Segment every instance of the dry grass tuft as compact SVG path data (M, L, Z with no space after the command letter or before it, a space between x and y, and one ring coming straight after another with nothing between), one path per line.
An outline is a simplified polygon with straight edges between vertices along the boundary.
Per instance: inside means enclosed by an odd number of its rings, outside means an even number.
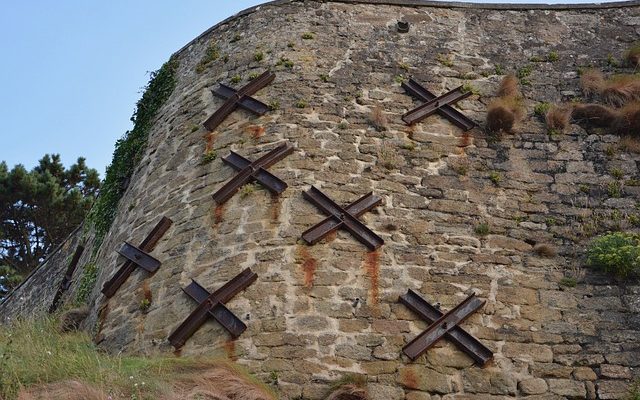
M554 106L546 113L545 118L546 124L549 130L553 130L561 132L565 130L568 126L570 122L572 111L572 107L565 105L561 106Z
M550 257L548 258L555 257L557 254L557 250L555 246L548 244L542 243L538 243L540 244L536 244L533 248L533 251L538 255L542 257Z
M56 383L36 386L21 391L18 395L17 400L43 400L47 399L66 400L106 400L111 398L108 394L85 383L74 381L65 381Z
M86 318L89 314L89 310L88 307L81 307L79 308L71 309L61 314L58 329L62 333L74 331L78 330L81 324Z
M265 385L249 377L249 375L228 363L220 362L214 366L205 364L192 366L177 374L174 386L174 393L163 398L163 400L203 399L238 400L274 400L275 396Z
M571 116L576 122L598 127L608 127L615 121L619 114L614 110L608 107L596 104L579 104L574 106Z
M625 59L630 66L634 68L636 68L640 67L640 42L635 42L632 46L627 52L625 55Z
M357 385L353 384L348 385L344 385L340 387L331 393L325 400L368 400L366 389Z
M513 73L504 77L500 84L499 88L496 94L499 97L514 97L518 98L523 96L522 95L519 89L519 83L518 79Z
M630 102L640 100L640 76L636 75L617 75L608 80L605 87L602 89L601 94L603 101L614 106L620 107Z
M585 96L591 96L602 92L606 85L604 77L601 71L594 69L588 69L582 73L580 77L580 81L583 92Z
M515 124L523 117L524 113L522 102L522 96L519 89L518 80L515 75L507 75L502 81L497 93L498 97L490 103L488 107L486 128L489 133L497 133L501 132L512 133Z
M640 139L636 137L630 136L623 136L620 141L619 144L620 148L624 150L625 151L632 153L640 154Z
M488 107L487 120L486 126L488 131L492 133L504 132L512 134L514 125L523 117L523 110L521 102L519 98L511 98L498 98L491 102Z
M379 132L386 131L388 127L388 121L386 116L380 106L375 106L372 110L370 118L370 121L374 128Z
M612 126L614 132L618 134L640 139L640 102L634 102L626 105L618 111L618 116Z

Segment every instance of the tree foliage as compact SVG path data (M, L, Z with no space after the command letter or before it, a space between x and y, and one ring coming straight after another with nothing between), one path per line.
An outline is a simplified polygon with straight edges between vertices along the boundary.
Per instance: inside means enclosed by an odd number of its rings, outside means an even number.
M97 171L86 166L84 158L78 158L77 162L66 169L61 162L60 155L47 155L40 160L38 165L29 172L20 164L9 170L4 160L0 165L0 295L18 282L36 267L52 249L63 241L69 233L81 223L92 205L98 191L100 183Z

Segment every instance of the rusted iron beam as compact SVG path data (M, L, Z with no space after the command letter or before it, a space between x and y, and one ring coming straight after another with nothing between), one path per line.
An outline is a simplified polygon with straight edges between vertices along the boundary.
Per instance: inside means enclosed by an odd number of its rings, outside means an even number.
M48 313L53 313L57 310L59 301L64 293L69 289L73 275L78 263L81 256L84 250L84 246L78 245L70 262L67 268L66 272L60 285L49 308Z
M161 262L138 248L125 241L121 249L117 250L118 253L135 264L141 267L149 272L154 272L158 269L161 264Z
M275 78L275 74L269 71L265 71L265 72L231 95L219 109L204 122L204 126L210 131L212 131L223 122L226 117L238 107L242 105L242 107L253 107L247 99L252 95L272 82ZM256 107L252 112L263 108L258 106L258 104L254 103ZM225 93L224 88L219 93Z
M303 192L303 196L321 210L331 216L309 229L302 234L302 238L309 244L315 244L331 232L337 229L342 228L348 231L371 250L375 250L384 244L384 240L356 218L381 203L382 199L370 193L359 199L345 208L341 207L318 189L313 186L308 190Z
M201 286L195 281L183 289L190 297L199 302L198 306L181 324L168 338L169 342L177 349L183 346L186 342L206 321L211 316L224 326L234 338L246 330L246 325L229 310L224 305L227 301L253 283L257 279L257 275L248 268L247 268L219 289L210 294Z
M136 269L136 264L128 259L114 275L112 278L103 285L102 292L105 296L109 298L113 296L121 285L126 281L131 274ZM146 238L142 242L138 249L149 254L172 224L172 220L166 217L163 217L157 224Z
M269 106L264 103L249 96L244 96L237 103L239 107L254 114L259 116L263 115L270 110ZM220 83L218 88L213 89L212 92L214 95L225 100L234 97L237 91L231 87L224 84Z
M212 195L217 204L223 203L233 196L243 185L255 180L262 184L273 193L280 194L287 188L287 184L267 171L266 169L284 158L293 152L293 147L290 143L286 142L261 157L255 161L251 162L232 151L229 156L222 159L240 172L230 180Z
M459 111L450 105L452 101L443 105L442 101L436 111L437 112L465 131L472 129L476 124L474 122ZM431 102L438 99L438 97L411 78L409 81L402 83L402 87L411 95L427 103ZM407 122L403 115L403 120L409 124L417 122ZM471 94L471 92L467 92L467 96Z
M493 357L493 352L458 325L461 322L484 305L485 301L471 295L455 308L445 314L430 304L410 288L407 293L399 297L399 301L431 324L426 330L403 348L403 352L413 360L417 358L444 336L472 358L480 366L486 365Z
M234 338L239 336L246 329L246 325L222 304L219 302L209 311L208 315L218 321ZM194 280L187 286L182 289L187 294L199 304L205 301L209 296L211 294Z

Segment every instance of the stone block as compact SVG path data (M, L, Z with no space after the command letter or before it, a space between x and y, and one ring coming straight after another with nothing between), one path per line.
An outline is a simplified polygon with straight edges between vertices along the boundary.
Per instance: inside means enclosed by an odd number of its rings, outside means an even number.
M568 379L549 379L548 382L549 387L549 391L555 394L572 398L586 398L586 390L585 386L583 382L576 381Z
M412 365L408 366L400 367L398 371L397 382L408 389L416 389L432 393L446 394L452 391L451 383L448 376L437 372L431 369L421 365Z
M548 363L553 361L553 353L550 347L546 345L523 343L505 343L503 350L503 355L513 359L529 359L537 362Z
M529 378L519 382L518 387L522 394L527 395L542 394L546 392L548 388L548 386L545 380L540 378Z

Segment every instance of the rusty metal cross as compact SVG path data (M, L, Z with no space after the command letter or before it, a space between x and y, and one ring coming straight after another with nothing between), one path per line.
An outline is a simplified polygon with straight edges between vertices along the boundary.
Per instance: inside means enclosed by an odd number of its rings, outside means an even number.
M263 115L269 110L269 106L251 97L255 93L269 84L275 79L275 74L269 71L266 71L259 76L240 89L236 90L226 85L222 84L217 88L212 90L213 94L223 99L226 99L225 103L204 122L204 126L211 132L230 114L238 107L242 108L256 115Z
M266 154L255 161L252 162L232 151L222 160L240 172L230 180L216 192L212 195L217 204L223 204L236 193L240 188L243 185L254 180L260 183L273 193L280 194L288 187L286 183L266 170L266 169L293 152L293 147L290 143L286 142Z
M477 124L454 108L451 105L471 95L471 91L465 91L462 86L456 88L438 97L411 78L407 82L403 82L402 86L407 93L425 102L421 105L403 115L402 118L407 124L411 125L437 112L465 131L472 129Z
M459 324L484 305L486 301L479 299L473 294L444 315L439 309L430 304L410 288L406 294L400 296L398 300L432 325L406 345L402 351L413 360L417 358L444 336L469 355L480 367L485 365L493 358L493 353L479 341L459 326Z
M102 289L102 293L107 297L112 297L118 289L127 279L137 266L142 268L149 272L154 272L160 267L160 262L148 254L155 246L172 224L172 220L166 217L162 218L147 237L146 237L138 248L126 242L123 245L123 247L116 251L127 259L127 260L111 279L105 283Z
M211 294L194 280L186 287L182 290L198 303L198 306L168 338L169 342L177 349L183 346L188 339L211 317L217 321L235 338L245 331L247 327L242 321L223 305L237 294L253 283L257 279L257 275L248 268L247 268L223 286Z
M303 196L321 210L330 216L324 220L310 228L302 234L302 238L309 244L315 244L330 233L340 228L346 229L371 250L375 250L384 244L384 240L372 231L356 218L381 203L381 198L372 194L371 192L362 197L344 208L337 204L318 189L313 186L308 191L303 192Z

